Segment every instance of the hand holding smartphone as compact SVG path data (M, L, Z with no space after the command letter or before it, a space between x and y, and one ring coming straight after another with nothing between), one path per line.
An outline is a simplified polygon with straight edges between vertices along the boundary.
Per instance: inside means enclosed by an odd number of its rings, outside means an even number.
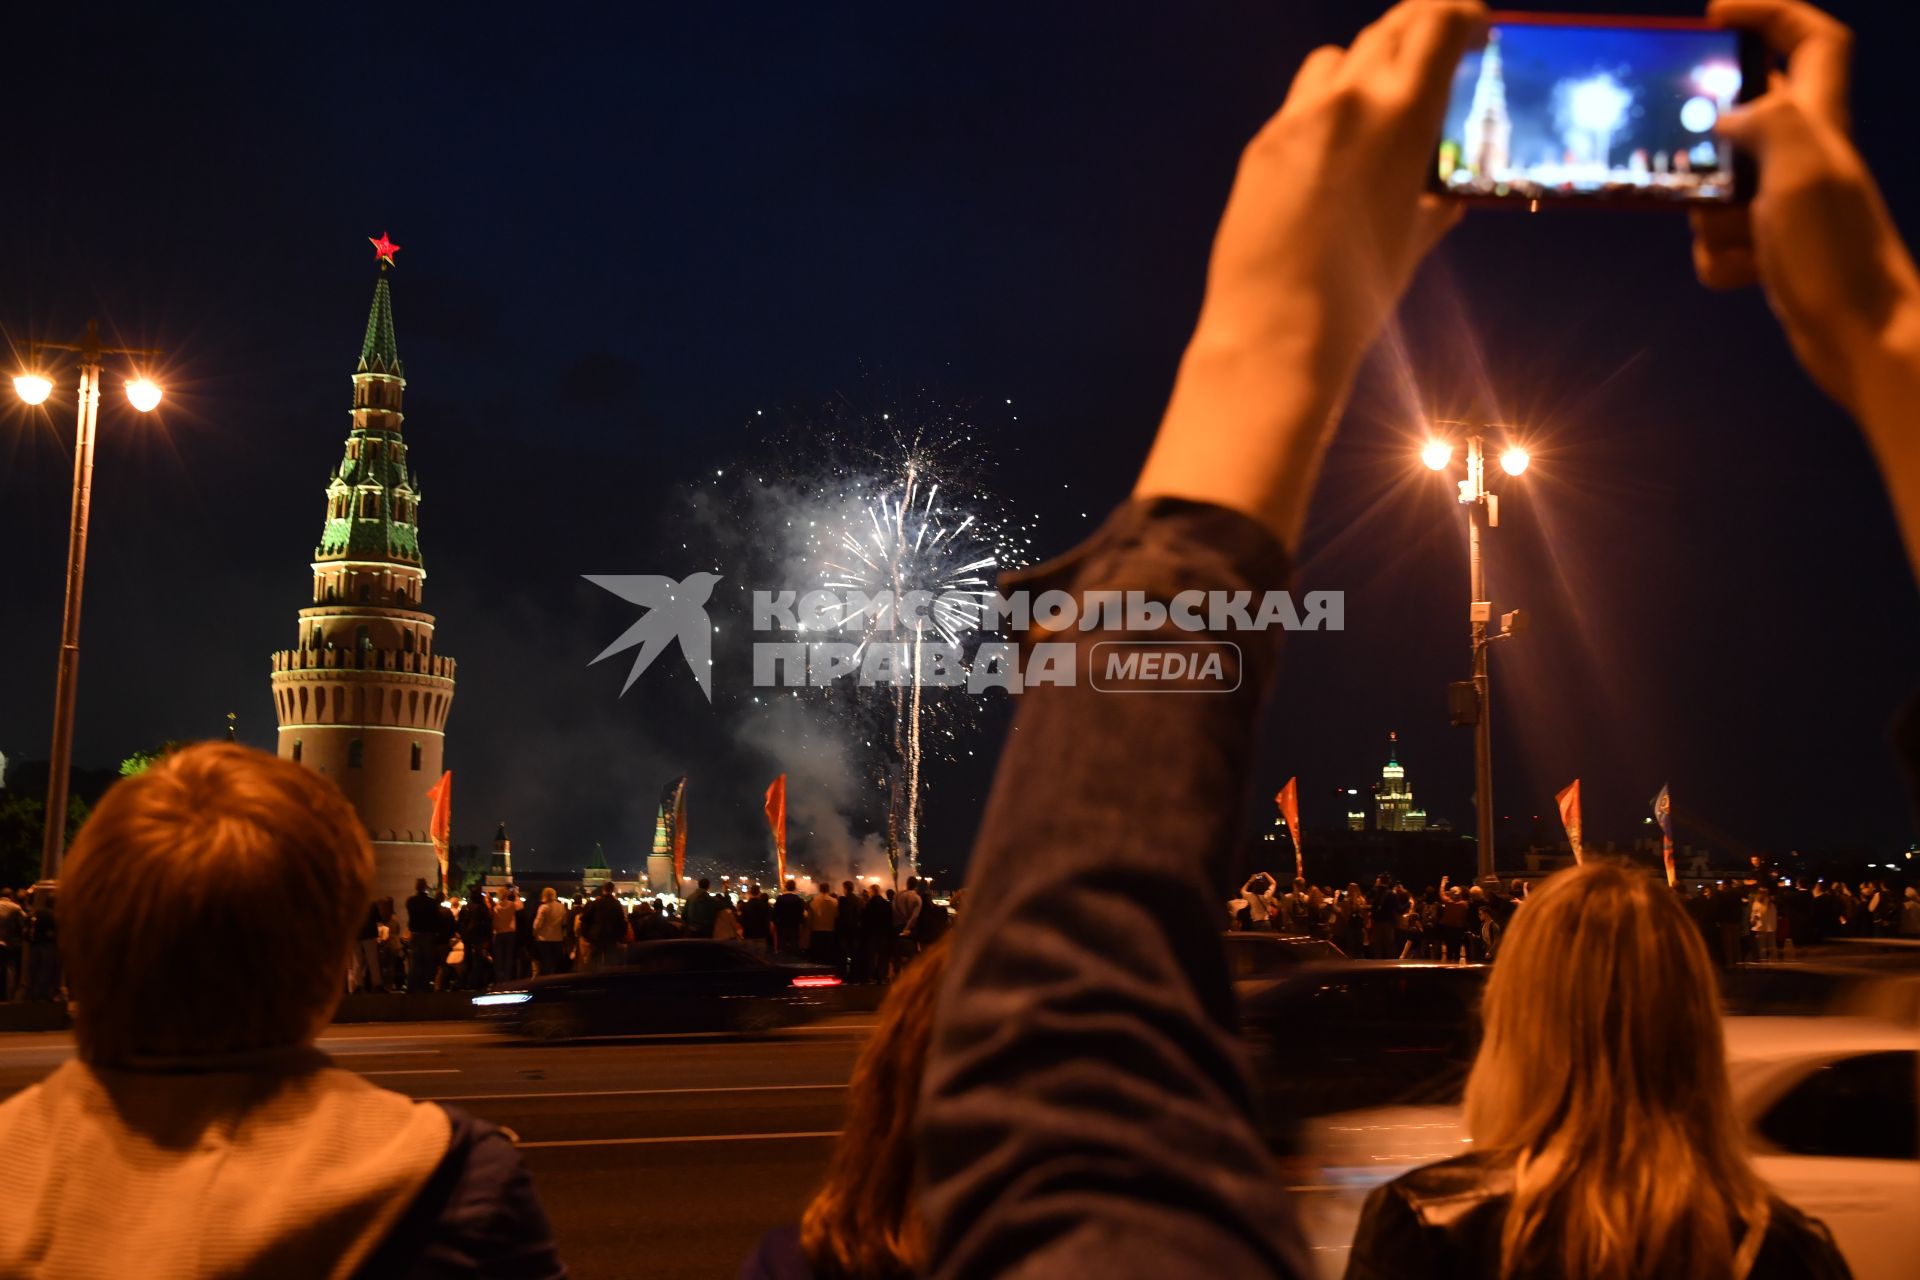
M1679 207L1732 204L1749 198L1754 185L1752 164L1714 133L1720 114L1764 90L1767 54L1759 38L1703 19L1585 16L1496 11L1485 46L1464 54L1454 73L1432 177L1434 190L1470 201L1540 207L1606 204Z

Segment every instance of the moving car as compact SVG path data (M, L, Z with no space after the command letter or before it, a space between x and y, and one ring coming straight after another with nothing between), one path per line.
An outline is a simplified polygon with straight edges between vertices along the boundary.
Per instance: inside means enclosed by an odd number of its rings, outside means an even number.
M628 949L628 964L600 971L553 975L474 996L475 1014L509 1031L551 1040L584 1036L686 1032L769 1031L840 1009L840 977L830 969L816 965L776 963L728 942L688 939L635 944Z
M1730 1077L1736 1110L1751 1134L1757 1169L1785 1200L1827 1223L1856 1280L1906 1280L1920 1255L1920 1029L1883 1020L1833 1017L1730 1017L1725 1020ZM1445 1105L1374 1107L1310 1120L1299 1133L1303 1156L1294 1165L1296 1199L1319 1276L1341 1276L1364 1198L1373 1187L1417 1166L1460 1154L1471 1145L1457 1099Z
M1345 953L1331 941L1294 934L1286 934L1263 930L1226 933L1222 935L1228 961L1230 977L1236 982L1254 979L1286 976L1297 965L1310 962L1330 962L1346 960Z
M1317 1115L1397 1104L1439 1103L1456 1099L1478 1045L1477 1006L1489 972L1488 966L1408 961L1343 961L1296 965L1276 978L1243 980L1234 983L1243 1037L1249 1049L1263 1126L1269 1141L1282 1153L1295 1150L1302 1121Z

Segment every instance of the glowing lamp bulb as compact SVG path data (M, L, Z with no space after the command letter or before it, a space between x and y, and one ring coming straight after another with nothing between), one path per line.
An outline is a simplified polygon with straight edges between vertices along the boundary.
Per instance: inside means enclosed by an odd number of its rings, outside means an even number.
M1530 460L1529 454L1522 448L1516 446L1507 448L1502 454L1500 460L1501 467L1509 475L1518 476L1526 470Z
M160 402L162 398L161 388L150 380L143 377L129 381L125 388L128 400L135 409L143 413L152 411Z
M51 382L43 376L28 373L16 376L13 380L13 386L20 399L29 405L40 405L49 397L52 387Z
M1421 460L1425 466L1434 471L1439 471L1447 468L1452 456L1454 446L1443 440L1432 440L1423 446L1420 453Z

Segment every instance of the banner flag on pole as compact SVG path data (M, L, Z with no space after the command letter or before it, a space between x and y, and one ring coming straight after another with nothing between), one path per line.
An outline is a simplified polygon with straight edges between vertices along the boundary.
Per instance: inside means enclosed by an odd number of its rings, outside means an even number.
M447 770L434 787L425 793L433 802L430 824L430 835L438 865L442 892L448 891L451 802L451 771Z
M1662 831L1663 857L1667 881L1671 888L1676 882L1670 796L1668 785L1664 785L1652 803L1653 813Z
M1295 849L1295 879L1304 878L1303 841L1299 823L1297 796L1297 777L1292 777L1278 792L1275 799L1280 814L1286 824Z
M1577 778L1555 795L1561 819L1569 839L1576 864L1583 863L1582 826L1580 780Z
M656 827L652 855L657 858L671 856L674 882L671 891L677 897L681 892L681 881L684 877L685 831L685 790L687 775L682 775L663 788L656 820ZM660 887L656 885L655 892L660 891Z
M786 880L787 841L786 834L787 775L783 773L770 784L765 797L764 810L772 835L775 849L777 886L784 887Z

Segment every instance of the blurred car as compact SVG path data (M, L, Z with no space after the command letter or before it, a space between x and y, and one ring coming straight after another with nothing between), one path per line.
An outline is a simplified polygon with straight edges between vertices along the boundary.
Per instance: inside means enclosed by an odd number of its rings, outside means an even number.
M1344 961L1295 965L1276 977L1245 979L1234 983L1243 1037L1248 1045L1264 1130L1271 1144L1283 1154L1294 1148L1301 1122L1313 1116L1388 1105L1445 1102L1457 1098L1478 1043L1477 1007L1489 970L1484 965L1454 965L1414 961Z
M1873 1019L1769 1016L1726 1018L1729 1073L1737 1113L1751 1133L1757 1171L1786 1201L1827 1223L1856 1280L1906 1280L1920 1255L1920 1034L1910 1027ZM1372 1188L1420 1165L1461 1154L1471 1145L1457 1101L1448 1105L1378 1107L1312 1119L1301 1134L1302 1154L1290 1172L1318 1275L1341 1276L1364 1198Z
M1739 965L1722 975L1723 1008L1729 1015L1821 1015L1870 1018L1920 1026L1920 951L1830 948L1810 959L1796 962Z
M1222 934L1228 961L1230 978L1235 981L1286 976L1296 966L1304 963L1341 961L1346 959L1345 953L1331 941L1300 935L1255 930Z
M629 946L627 964L604 970L542 977L474 996L476 1015L511 1032L549 1039L604 1035L686 1032L768 1031L840 1010L840 978L833 970L817 965L776 963L728 942L690 939L642 943Z

